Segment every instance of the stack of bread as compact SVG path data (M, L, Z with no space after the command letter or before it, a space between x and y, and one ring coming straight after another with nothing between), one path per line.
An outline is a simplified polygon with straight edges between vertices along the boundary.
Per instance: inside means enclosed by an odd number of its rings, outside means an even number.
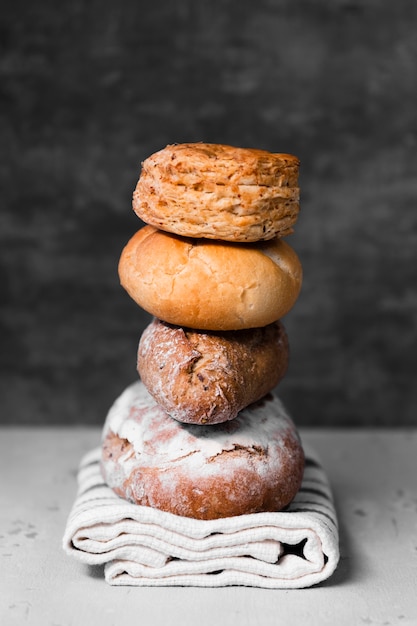
M133 209L145 224L128 242L121 255L119 266L120 282L135 302L154 317L140 337L137 362L138 380L119 397L108 414L103 431L101 468L105 481L119 496L135 503L195 519L213 519L266 511L279 511L288 506L300 488L304 467L304 455L297 429L274 389L288 370L289 341L281 320L295 304L301 287L302 269L296 253L282 238L291 233L299 213L298 159L292 155L213 144L196 143L170 145L145 160L133 198Z

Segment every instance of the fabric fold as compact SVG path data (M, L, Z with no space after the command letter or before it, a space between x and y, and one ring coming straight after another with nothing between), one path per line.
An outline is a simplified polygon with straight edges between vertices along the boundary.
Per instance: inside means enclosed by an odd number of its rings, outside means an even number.
M299 588L311 586L328 578L336 568L339 557L337 517L327 476L313 452L306 450L306 465L302 485L296 497L285 511L252 514L213 520L197 520L130 503L120 498L104 483L100 470L101 448L95 448L81 460L78 476L78 492L67 522L63 540L63 547L66 553L82 562L92 565L105 564L105 580L112 585L155 586L199 586L214 587L232 585L240 585L270 588Z

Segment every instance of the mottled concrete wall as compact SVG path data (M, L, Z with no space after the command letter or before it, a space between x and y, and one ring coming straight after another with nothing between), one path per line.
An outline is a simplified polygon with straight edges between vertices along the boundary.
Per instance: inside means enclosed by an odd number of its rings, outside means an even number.
M167 143L204 140L296 153L302 161L302 210L295 234L289 240L299 253L306 273L301 297L286 320L292 351L291 366L280 392L299 425L415 425L417 400L416 372L417 306L417 161L416 157L417 41L416 35L417 3L411 1L305 0L130 1L16 2L3 4L0 16L0 100L1 114L0 175L1 421L12 423L101 423L107 408L127 383L135 379L136 344L148 319L118 285L117 264L122 246L141 224L131 211L131 195L138 177L141 160Z

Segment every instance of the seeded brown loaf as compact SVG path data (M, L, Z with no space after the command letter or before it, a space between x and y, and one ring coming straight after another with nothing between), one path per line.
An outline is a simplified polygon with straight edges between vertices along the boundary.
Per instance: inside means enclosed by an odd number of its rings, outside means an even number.
M269 394L260 402L242 411L234 420L220 424L207 426L184 424L170 418L148 393L142 382L138 381L124 392L110 410L103 429L102 468L104 480L118 495L132 502L194 519L212 519L266 511L278 511L290 503L300 487L304 466L304 455L296 429L278 398Z
M160 229L184 236L209 238L235 242L246 242L266 240L291 233L299 212L299 190L298 183L299 161L295 156L254 149L240 148L219 144L195 143L169 145L147 158L143 163L140 177L133 195L133 209L143 221Z
M285 374L288 365L289 351L288 339L282 322L276 322L265 327L238 331L214 332L203 332L171 325L155 319L145 329L139 342L137 367L140 377L150 393L171 417L186 423L205 424L220 423L235 418L240 410L258 400L275 387Z
M235 330L265 326L283 317L293 306L299 294L302 280L302 268L296 253L287 243L280 239L250 244L241 244L202 239L185 238L161 231L149 225L139 230L130 240L122 251L119 264L119 274L122 285L137 304L154 316L175 325L207 330Z

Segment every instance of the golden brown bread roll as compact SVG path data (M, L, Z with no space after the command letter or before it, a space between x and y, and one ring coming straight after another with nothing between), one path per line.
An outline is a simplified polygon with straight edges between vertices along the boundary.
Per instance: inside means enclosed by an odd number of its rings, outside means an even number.
M211 240L184 238L158 230L148 225L138 231L129 241L122 252L119 264L119 274L121 283L136 303L154 316L175 325L206 330L235 330L265 326L284 316L293 306L299 294L302 280L302 268L296 253L288 244L279 239L253 244L234 244Z
M143 163L139 180L133 196L133 209L143 221L160 229L184 236L240 242L267 240L290 234L299 214L299 191L298 182L299 160L294 156L287 154L277 154L262 150L235 147L219 144L190 143L170 145L147 158Z
M199 519L213 519L265 511L278 511L290 503L300 487L304 466L304 455L296 428L278 398L269 394L260 402L242 411L234 420L220 424L207 426L184 424L170 418L148 393L144 384L139 380L121 395L110 410L103 428L102 459L101 463L104 480L118 495L132 502L187 517Z
M220 423L235 418L242 409L261 398L275 387L285 374L288 366L289 350L288 339L283 324L279 321L262 328L223 332L202 332L171 325L156 319L144 331L139 342L137 367L140 377L150 393L170 416L184 423L207 424Z

